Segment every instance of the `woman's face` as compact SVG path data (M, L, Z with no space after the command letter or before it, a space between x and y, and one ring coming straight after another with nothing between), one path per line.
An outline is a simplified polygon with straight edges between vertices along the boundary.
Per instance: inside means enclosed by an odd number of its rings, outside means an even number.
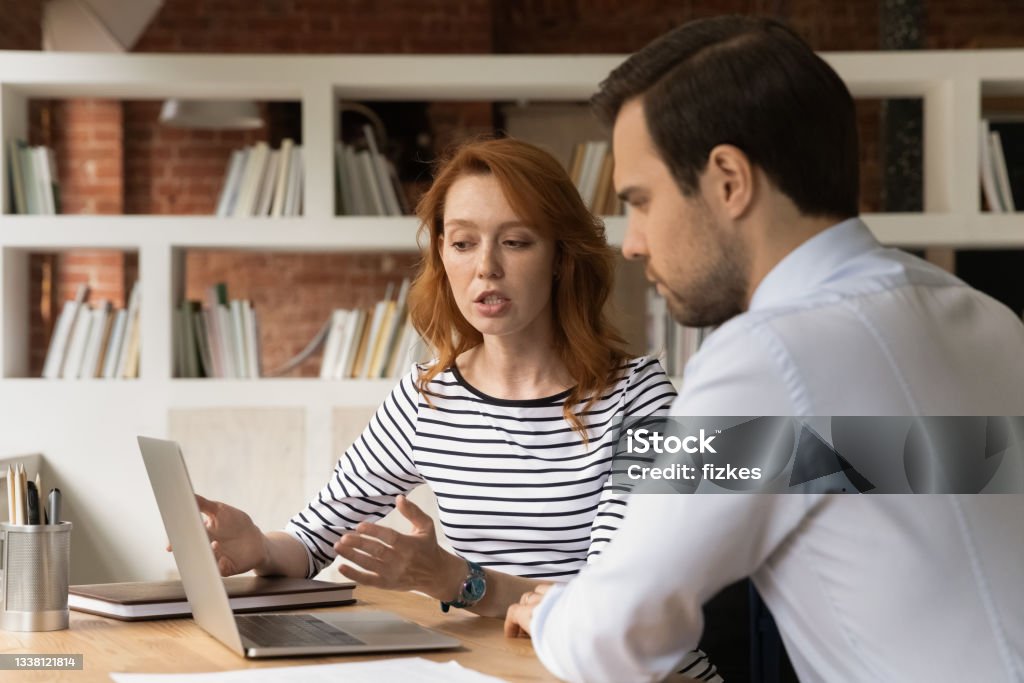
M555 245L518 217L510 206L497 180L489 175L465 175L454 182L446 195L441 252L443 264L459 309L468 322L484 336L505 337L512 335L537 340L546 339L551 325L551 294L554 269Z

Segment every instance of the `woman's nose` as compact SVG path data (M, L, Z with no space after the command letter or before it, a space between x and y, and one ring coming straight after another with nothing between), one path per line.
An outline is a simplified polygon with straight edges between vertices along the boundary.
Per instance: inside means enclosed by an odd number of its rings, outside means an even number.
M492 247L484 247L480 252L480 256L477 268L477 276L482 279L501 277L502 273L502 269L497 255Z

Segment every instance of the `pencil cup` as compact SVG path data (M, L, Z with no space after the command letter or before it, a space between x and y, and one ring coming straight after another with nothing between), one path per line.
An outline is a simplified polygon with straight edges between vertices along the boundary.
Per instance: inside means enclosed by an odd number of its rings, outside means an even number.
M69 628L68 596L70 556L71 522L62 522L54 525L21 525L0 523L0 611L0 629L11 631L48 631Z

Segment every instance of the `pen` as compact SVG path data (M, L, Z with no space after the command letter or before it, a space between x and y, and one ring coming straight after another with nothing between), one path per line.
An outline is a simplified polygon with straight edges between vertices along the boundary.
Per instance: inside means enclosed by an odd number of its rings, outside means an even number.
M26 520L25 509L25 483L23 466L19 465L15 472L15 488L14 492L15 508L15 517L13 521L16 524L25 524Z
M35 486L37 494L39 513L39 524L46 524L46 501L44 491L41 480L41 473L37 472L35 479Z
M8 465L6 478L8 510L8 522L12 524L16 523L15 492L15 472L12 465Z
M61 516L61 493L59 488L52 488L49 494L49 512L50 524L59 524Z
M27 524L32 525L36 525L40 524L40 501L35 482L29 480L26 484L26 498Z

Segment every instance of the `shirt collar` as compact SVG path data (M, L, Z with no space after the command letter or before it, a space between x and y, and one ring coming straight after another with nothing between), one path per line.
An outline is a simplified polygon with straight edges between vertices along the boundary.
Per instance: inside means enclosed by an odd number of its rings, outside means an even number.
M879 248L879 244L865 224L855 216L833 225L802 243L776 264L763 279L754 292L748 310L765 308L784 301L788 301L824 282L846 262L866 252Z

